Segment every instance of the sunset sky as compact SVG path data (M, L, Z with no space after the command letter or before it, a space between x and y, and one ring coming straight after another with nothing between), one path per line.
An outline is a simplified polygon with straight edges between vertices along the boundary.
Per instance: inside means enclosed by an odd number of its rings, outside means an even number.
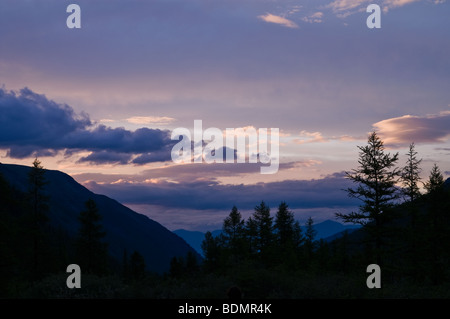
M94 192L109 196L171 229L216 230L235 204L247 218L255 205L265 200L275 213L277 204L285 200L302 223L311 215L316 222L334 217L335 212L348 212L359 204L350 200L342 189L349 186L342 173L357 167L358 145L366 145L368 132L376 130L385 142L388 152L400 154L399 166L403 166L409 144L414 141L422 161L424 180L436 162L447 179L450 175L450 0L303 0L293 1L259 0L63 1L0 0L0 162L30 165L37 155L46 168L64 171ZM260 164L240 163L214 164L174 164L169 156L172 147L171 130L180 127L193 128L194 120L202 120L204 128L280 128L280 167L277 174L260 175ZM68 29L66 6L75 2L81 7L81 29ZM366 7L373 2L382 8L380 29L368 29Z

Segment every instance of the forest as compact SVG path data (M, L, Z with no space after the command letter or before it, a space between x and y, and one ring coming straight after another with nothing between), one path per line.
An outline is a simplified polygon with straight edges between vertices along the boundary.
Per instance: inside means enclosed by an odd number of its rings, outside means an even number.
M0 175L0 298L140 298L163 299L207 298L212 299L239 298L257 299L416 298L450 298L450 179L445 180L437 164L433 166L426 181L421 181L421 161L413 143L410 145L406 163L399 163L399 154L387 153L383 142L375 132L368 136L367 145L359 147L358 167L345 173L354 187L343 190L348 196L360 200L359 210L351 212L336 212L335 218L339 221L358 224L363 227L350 233L344 233L332 241L316 240L313 217L309 217L303 229L282 197L279 206L271 209L264 201L257 203L251 216L245 220L236 206L231 207L229 215L223 220L222 233L215 237L208 231L202 243L203 259L193 253L173 257L166 273L149 272L146 266L149 262L137 251L123 251L123 258L119 260L110 257L100 214L94 200L88 200L79 215L77 236L71 236L63 229L52 226L47 215L50 194L45 193L46 180L44 168L38 158L34 161L28 176L28 191L24 192L14 188ZM74 263L79 264L83 275L81 288L69 289L66 285L66 266ZM381 288L369 289L366 284L367 275L366 269L369 264L378 264L381 270Z

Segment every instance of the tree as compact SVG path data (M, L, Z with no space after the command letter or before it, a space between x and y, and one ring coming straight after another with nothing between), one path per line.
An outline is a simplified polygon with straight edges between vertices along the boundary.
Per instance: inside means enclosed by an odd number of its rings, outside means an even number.
M424 186L427 191L428 194L436 191L441 189L444 184L444 179L442 173L441 173L439 168L436 163L435 163L430 173L430 175L428 181L424 183Z
M450 276L446 271L448 268L448 256L450 237L450 212L448 203L449 191L444 189L444 178L437 164L434 164L429 176L429 180L423 184L427 192L426 199L428 206L425 223L427 226L425 233L426 238L425 251L428 271L431 275L432 282L437 285L441 280L446 280L445 276Z
M169 273L172 278L176 278L179 279L183 276L184 270L184 261L182 257L178 257L174 256L171 260L170 263Z
M79 232L76 244L78 261L81 268L84 271L88 273L93 273L99 275L105 274L107 266L107 260L108 256L107 251L107 244L102 241L106 234L103 230L103 226L99 223L102 218L98 211L97 205L94 200L90 199L85 202L86 209L80 213L79 218L80 225Z
M38 279L41 272L41 265L44 260L44 253L43 248L46 235L43 228L48 219L47 212L49 208L48 204L49 198L44 192L44 188L47 183L45 176L45 171L40 161L36 158L33 162L33 165L28 174L29 186L28 193L31 212L30 220L31 224L31 232L33 249L32 272L33 279Z
M256 249L258 253L264 254L270 246L272 242L273 237L272 228L272 218L270 215L270 208L263 201L255 207L252 217L254 221L256 228L257 235L256 238Z
M409 149L408 153L406 155L408 156L406 164L402 171L401 176L402 183L404 187L403 190L403 194L407 197L410 202L412 202L420 196L420 191L418 185L419 180L420 182L420 171L421 173L420 164L422 159L418 160L416 156L417 156L417 152L415 151L415 147L414 143L411 143Z
M305 225L306 228L305 233L305 244L306 256L308 260L308 261L312 258L316 244L315 241L315 237L317 233L313 226L314 224L312 217L309 217Z
M201 245L204 257L204 261L203 263L206 271L211 271L218 268L220 256L220 246L217 238L213 236L211 232L207 231Z
M417 203L415 202L421 195L418 185L420 178L420 164L422 160L417 159L417 154L414 143L410 143L407 160L405 167L402 169L401 178L403 187L402 192L407 201L406 208L408 210L410 221L410 225L404 229L404 232L400 232L402 236L407 238L409 244L406 256L409 261L410 268L413 274L419 273L417 265L420 264L419 256L417 249L419 240L418 239L419 235L421 232L417 224L418 212Z
M141 280L145 277L146 271L146 266L144 257L138 252L134 251L132 255L130 257L130 261L129 265L130 269L130 273L132 280L137 281Z
M256 222L253 217L249 217L246 222L245 225L245 237L248 247L248 252L251 254L256 254L258 251L257 245L258 231Z
M358 146L360 151L358 160L359 166L358 168L346 173L346 178L359 185L355 188L348 188L346 191L350 197L359 199L362 203L359 208L359 212L352 212L348 214L337 213L336 216L345 222L349 222L361 224L373 238L375 242L377 262L380 263L380 249L382 245L382 233L386 222L393 217L389 213L395 202L399 198L399 194L395 185L399 178L400 172L395 166L398 160L398 153L392 155L384 151L384 143L378 136L375 131L368 136L368 145L364 146Z
M285 202L281 202L279 206L277 212L275 216L274 227L275 232L277 241L280 247L285 247L286 245L296 247L298 246L301 236L301 230L298 224L295 220L293 212L289 210L288 206Z
M236 253L239 249L242 243L244 232L245 222L242 218L241 214L238 210L236 206L233 206L231 211L228 217L224 220L222 230L223 239L225 247L227 247L231 249L233 253Z
M302 243L302 236L300 224L296 221L295 221L293 212L289 210L288 206L285 202L281 202L276 213L274 221L274 233L276 244L277 244L276 249L278 257L277 259L283 264L288 267L295 267L298 263L298 257L299 249Z

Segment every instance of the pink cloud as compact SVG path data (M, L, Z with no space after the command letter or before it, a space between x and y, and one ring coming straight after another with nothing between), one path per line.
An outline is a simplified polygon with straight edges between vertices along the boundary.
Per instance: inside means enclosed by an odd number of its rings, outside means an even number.
M440 143L446 141L450 135L450 111L445 111L438 114L419 116L406 115L399 117L383 120L373 124L374 129L377 131L386 144L396 146L406 145L412 142L419 143Z

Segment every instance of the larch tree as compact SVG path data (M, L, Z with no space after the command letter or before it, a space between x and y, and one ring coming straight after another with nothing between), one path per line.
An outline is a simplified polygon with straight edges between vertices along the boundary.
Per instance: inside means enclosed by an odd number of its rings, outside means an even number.
M385 223L392 218L390 213L391 209L396 203L400 195L396 185L401 174L400 170L395 167L398 160L398 153L392 155L385 152L384 144L376 132L372 132L368 138L368 142L366 146L358 146L359 150L359 166L351 171L346 173L346 178L350 180L357 185L355 188L349 188L346 190L350 198L355 198L362 201L358 211L345 214L337 212L336 216L346 222L361 224L368 232L375 241L376 255L377 262L380 263L383 231Z
M409 202L413 202L415 200L421 195L418 184L420 181L420 175L421 171L420 164L423 159L417 159L417 154L414 143L411 143L407 154L407 160L406 164L401 173L401 179L403 186L403 193L407 198Z

